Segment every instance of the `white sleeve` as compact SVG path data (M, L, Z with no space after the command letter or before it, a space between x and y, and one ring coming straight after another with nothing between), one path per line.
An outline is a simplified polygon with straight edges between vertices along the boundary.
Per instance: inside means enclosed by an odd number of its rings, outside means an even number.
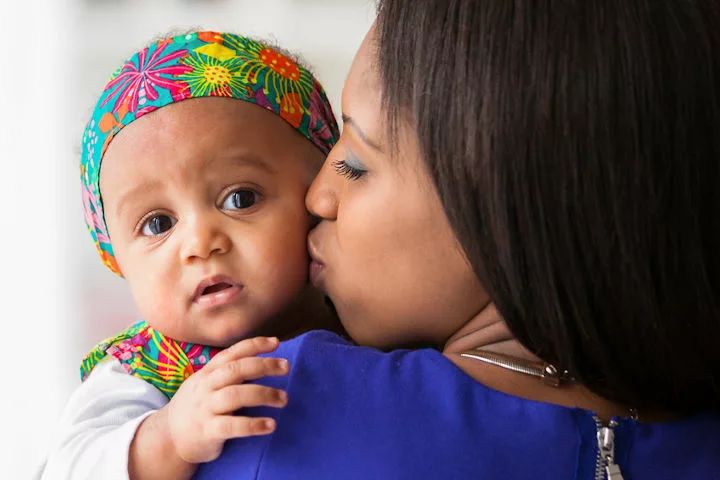
M41 480L83 480L87 479L128 480L128 457L130 444L140 423L148 416L168 403L167 397L149 383L126 373L119 362L113 358L107 358L98 364L84 382L72 395L62 416L60 427L60 437L54 443L44 468Z

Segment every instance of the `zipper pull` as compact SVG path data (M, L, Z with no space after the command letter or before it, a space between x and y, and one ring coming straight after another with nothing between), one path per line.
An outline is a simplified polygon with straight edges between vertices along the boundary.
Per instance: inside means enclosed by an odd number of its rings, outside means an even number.
M619 466L615 464L614 455L615 446L614 445L614 429L618 424L616 420L611 420L607 426L599 426L597 433L597 437L600 459L604 468L607 480L624 480Z
M615 464L611 464L613 465L607 465L605 471L606 469L607 480L624 480L619 466Z

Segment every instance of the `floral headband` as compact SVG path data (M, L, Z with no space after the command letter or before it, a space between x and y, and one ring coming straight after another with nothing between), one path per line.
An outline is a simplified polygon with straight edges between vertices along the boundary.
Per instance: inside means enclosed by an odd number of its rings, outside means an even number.
M227 97L251 102L277 114L327 155L339 136L337 124L323 88L310 72L282 53L261 43L242 36L208 31L191 33L159 41L138 52L114 73L97 103L83 136L81 171L84 210L86 223L98 251L105 265L118 275L122 275L114 256L105 221L99 186L99 177L101 161L108 146L121 129L146 114L163 107L186 99L206 97Z

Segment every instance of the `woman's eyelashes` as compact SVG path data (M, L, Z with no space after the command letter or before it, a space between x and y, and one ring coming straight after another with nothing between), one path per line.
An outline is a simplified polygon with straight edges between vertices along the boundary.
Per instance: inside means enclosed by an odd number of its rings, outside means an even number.
M257 204L259 200L259 194L252 190L244 188L246 189L239 189L231 192L224 200L221 207L226 210L241 210L250 208Z
M367 173L367 169L357 157L349 153L344 159L334 161L333 166L338 174L344 176L350 180L357 180Z
M177 223L176 219L168 215L162 214L153 216L145 221L142 225L141 230L141 234L145 236L156 236L164 234L172 228Z

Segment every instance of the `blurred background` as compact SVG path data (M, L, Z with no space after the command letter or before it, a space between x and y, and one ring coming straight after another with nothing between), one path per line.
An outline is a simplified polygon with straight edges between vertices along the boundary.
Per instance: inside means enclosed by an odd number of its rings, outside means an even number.
M78 167L82 130L110 74L137 49L159 36L195 28L236 32L274 41L301 56L323 84L339 117L341 88L354 54L374 17L374 0L5 0L0 5L0 38L5 51L0 66L0 158L5 168L0 180L0 283L2 302L4 378L0 388L0 478L30 478L56 434L58 418L71 392L79 383L79 362L94 345L138 319L127 285L101 264L83 222Z

